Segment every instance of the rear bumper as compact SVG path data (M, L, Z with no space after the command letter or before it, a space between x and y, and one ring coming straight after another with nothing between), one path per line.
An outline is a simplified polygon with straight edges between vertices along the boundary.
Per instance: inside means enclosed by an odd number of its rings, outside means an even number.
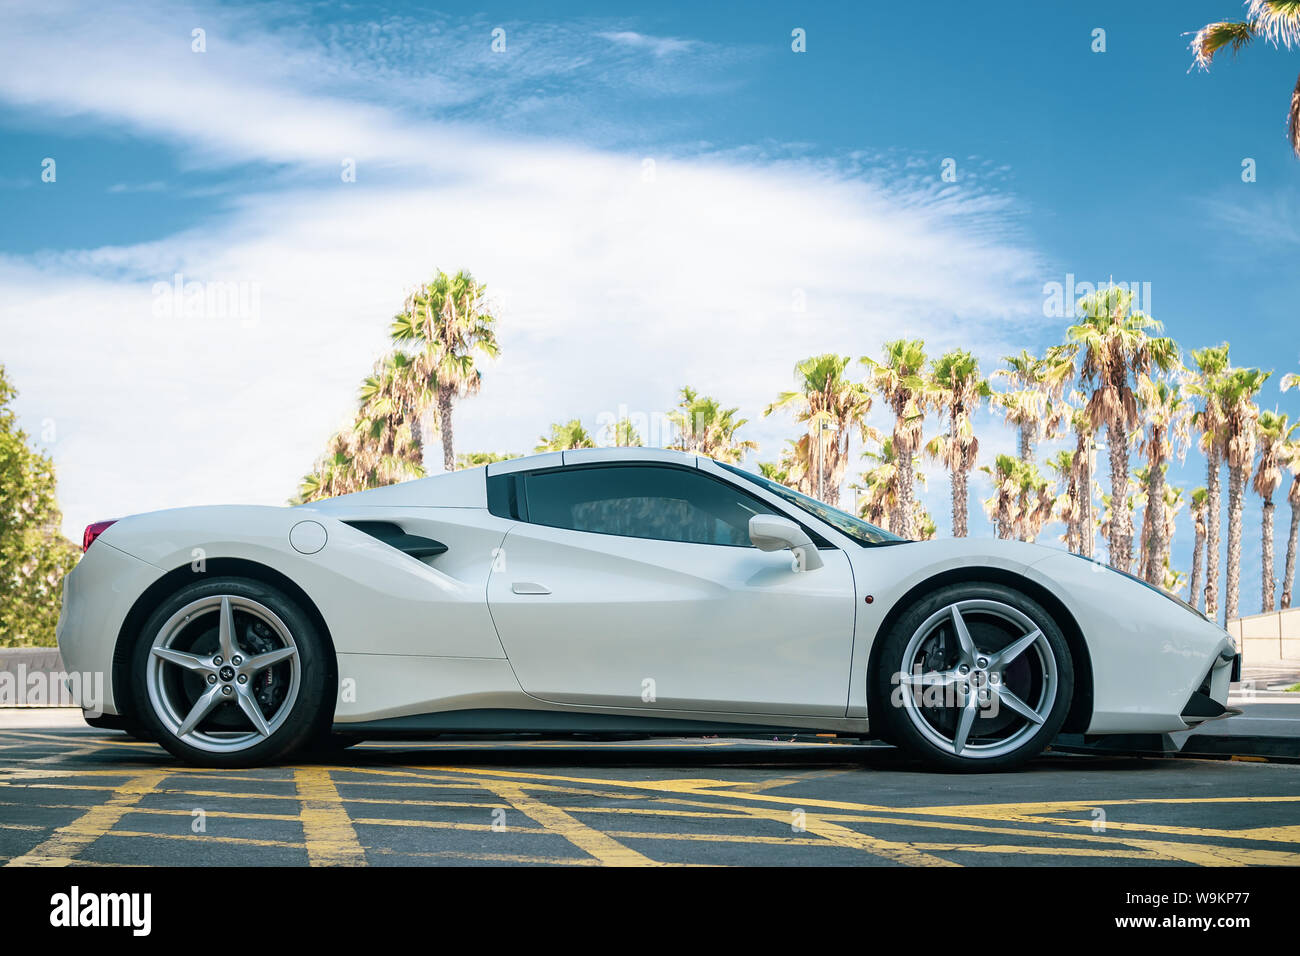
M83 711L114 715L121 713L115 703L112 677L114 651L125 620L135 602L151 584L163 575L162 570L129 555L101 541L96 541L64 580L62 612L56 629L57 641L66 669L84 674L98 675L103 697L101 701L83 703Z

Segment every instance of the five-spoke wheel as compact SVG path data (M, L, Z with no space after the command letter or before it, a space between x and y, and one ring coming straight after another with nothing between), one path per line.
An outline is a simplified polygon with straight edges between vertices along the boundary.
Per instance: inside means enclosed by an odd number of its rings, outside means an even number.
M235 765L286 755L319 733L326 676L326 660L317 630L297 605L280 592L256 581L225 577L191 585L163 603L145 627L137 647L134 674L142 718L154 727L160 742L179 755L204 762Z
M882 719L889 737L914 755L948 769L1004 769L1027 760L1047 745L1065 720L1073 687L1073 670L1067 643L1055 621L1039 604L1020 592L995 584L950 585L906 611L886 636L876 677L876 702L871 719Z
M268 607L245 597L222 595L197 599L176 612L154 638L148 675L149 700L156 713L179 739L199 749L218 751L238 750L272 735L291 711L301 681L297 647L287 627Z

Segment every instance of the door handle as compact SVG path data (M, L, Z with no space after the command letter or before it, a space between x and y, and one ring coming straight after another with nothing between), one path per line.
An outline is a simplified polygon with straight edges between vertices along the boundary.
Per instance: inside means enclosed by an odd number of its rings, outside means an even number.
M520 595L546 595L551 593L550 589L540 584L529 582L514 582L512 586L512 593Z

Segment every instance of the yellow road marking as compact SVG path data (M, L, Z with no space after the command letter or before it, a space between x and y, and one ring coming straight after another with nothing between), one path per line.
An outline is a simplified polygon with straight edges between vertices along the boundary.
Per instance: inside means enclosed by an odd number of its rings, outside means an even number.
M296 768L294 775L301 807L300 816L310 863L314 866L365 865L365 854L336 787L326 769L316 767Z
M491 789L521 812L548 830L562 835L577 847L606 865L622 866L645 865L654 865L655 861L625 846L602 832L589 827L564 811L536 800L526 794L520 787L503 784L492 784Z
M86 740L88 735L74 734L63 735L33 732L6 731L3 735L31 739L66 743L71 740ZM151 742L127 739L99 738L92 737L88 738L94 740L97 746L121 746L137 748L147 748L151 747L161 751L160 746Z
M211 816L250 820L301 821L305 843L182 834L159 834L113 829L126 814L189 814L188 810L141 808L129 792L143 777L139 768L54 769L45 756L27 758L25 766L0 766L0 786L23 791L115 791L102 806L24 804L86 811L75 823L56 831L47 842L9 863L68 864L100 835L214 840L242 845L306 848L312 864L366 862L354 825L486 832L488 824L378 818L350 819L331 774L347 773L348 786L432 791L431 795L483 795L478 799L423 800L381 796L356 798L355 802L386 807L493 808L502 806L496 795L540 825L526 832L561 836L593 857L580 863L645 864L655 862L619 840L700 841L797 846L844 846L903 863L955 865L938 853L1018 853L1048 856L1156 860L1215 865L1300 864L1300 853L1289 852L1300 840L1300 826L1258 826L1233 830L1107 819L1104 833L1084 832L1095 824L1090 818L1052 816L1103 807L1205 805L1291 805L1299 796L1108 799L914 807L886 806L762 792L852 771L833 768L754 781L699 778L628 780L531 773L505 769L432 765L390 769L364 766L291 768L239 774L178 766L152 772L155 777L188 774L187 783L208 779L224 784L249 783L287 792L258 792L151 787L153 792L226 800L294 800L302 804L298 814L214 810ZM648 832L598 829L582 823L581 814L618 814L660 819L771 822L789 827L792 808L804 809L806 834ZM535 858L447 850L407 855L519 862L580 862L567 858ZM962 839L900 841L883 838L875 827L939 829ZM615 802L623 806L554 807L544 793ZM1287 849L1222 845L1212 841L1267 843ZM75 746L86 742L52 735L27 735ZM1049 845L1020 845L1027 840L1049 840Z
M151 792L166 778L164 773L156 771L139 775L128 781L104 804L92 808L72 823L57 829L51 837L25 854L10 860L5 866L61 866L69 864L84 849L109 832L134 805Z

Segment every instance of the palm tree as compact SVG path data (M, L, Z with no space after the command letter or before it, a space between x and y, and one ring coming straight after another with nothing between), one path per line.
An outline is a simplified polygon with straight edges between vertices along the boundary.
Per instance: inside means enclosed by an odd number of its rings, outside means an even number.
M603 431L602 439L605 446L624 447L639 447L644 443L633 421L629 417L624 417L606 425Z
M1181 586L1181 581L1187 577L1180 572L1171 570L1172 552L1172 539L1176 529L1177 517L1186 503L1185 490L1181 487L1165 484L1163 488L1163 506L1162 513L1163 523L1162 550L1156 553L1157 564L1162 572L1160 579L1155 583L1171 593L1175 593ZM1171 584L1171 580L1178 583Z
M1163 550L1150 552L1149 561L1154 570L1152 584L1174 595L1182 586L1188 575L1174 569L1171 562L1171 545L1178 515L1186 501L1181 487L1164 484L1161 499L1152 499L1144 489L1150 486L1149 469L1145 466L1136 471L1134 477L1140 490L1133 495L1133 503L1144 508L1146 518L1163 526ZM1144 577L1152 570L1144 567Z
M1192 353L1197 369L1188 386L1189 392L1201 398L1201 407L1193 415L1193 422L1200 434L1199 445L1206 458L1207 467L1206 532L1206 554L1204 612L1212 621L1217 615L1218 600L1221 514L1221 477L1223 457L1225 453L1225 414L1221 404L1222 384L1230 366L1228 343L1217 346L1203 348Z
M1040 473L1034 462L1026 462L1013 456L1003 454L997 456L993 467L983 466L981 470L990 475L994 484L994 496L984 501L986 511L994 523L998 538L1033 541L1052 517L1055 501L1050 482Z
M1290 506L1290 523L1282 592L1280 607L1285 610L1291 607L1295 573L1297 546L1297 539L1300 534L1300 442L1292 442L1285 451L1285 460L1288 468L1292 473L1292 479L1288 494L1288 502Z
M1071 397L1072 409L1070 417L1071 425L1076 437L1076 447L1072 457L1073 473L1071 480L1077 487L1078 526L1077 531L1078 554L1092 559L1094 551L1096 518L1093 507L1093 499L1095 459L1095 430L1091 419L1084 408L1086 397L1074 392Z
M1138 396L1146 430L1140 450L1147 456L1146 491L1148 507L1144 513L1141 537L1142 551L1139 573L1148 582L1159 587L1164 576L1161 560L1167 548L1166 523L1159 508L1150 508L1150 502L1164 502L1165 475L1171 456L1176 455L1180 461L1184 458L1190 438L1191 407L1177 382L1143 376L1138 383Z
M1275 576L1273 541L1273 524L1275 505L1272 499L1282 481L1283 458L1300 428L1300 423L1291 424L1286 414L1266 410L1259 413L1257 427L1260 449L1260 460L1254 476L1253 487L1262 499L1261 547L1262 563L1262 589L1261 614L1274 610Z
M968 533L968 476L977 459L979 443L973 432L972 415L982 399L990 394L988 382L980 377L978 361L969 351L951 350L933 361L928 380L929 391L936 409L948 415L948 431L925 445L926 457L943 463L950 471L952 506L952 532L955 537L966 537Z
M749 420L735 418L738 408L723 408L718 400L712 397L698 395L690 386L682 387L679 406L667 416L670 422L677 427L678 435L670 447L733 464L739 463L747 453L757 450L758 446L754 441L736 439L736 431Z
M1046 524L1051 520L1055 501L1055 490L1051 481L1041 474L1035 463L1022 461L1020 479L1020 500L1019 504L1020 518L1020 539L1027 542L1033 542Z
M1171 338L1148 335L1161 329L1160 323L1140 312L1133 311L1134 293L1112 285L1080 300L1081 321L1069 328L1069 340L1080 346L1083 356L1080 378L1083 383L1094 386L1085 409L1096 431L1104 425L1108 433L1112 500L1128 501L1128 445L1130 433L1140 422L1133 382L1155 370L1170 371L1178 361L1178 347ZM1127 572L1132 564L1132 514L1125 507L1115 509L1109 529L1109 561L1116 569Z
M1295 0L1248 0L1246 21L1224 21L1207 24L1196 33L1191 44L1197 66L1208 71L1216 53L1226 46L1235 55L1260 35L1276 47L1282 46L1289 50L1295 45L1300 45L1300 3ZM1288 137L1294 153L1300 158L1300 79L1291 96L1287 123Z
M1197 606L1203 600L1203 595L1198 593L1201 583L1207 528L1206 521L1208 502L1208 490L1204 487L1198 487L1192 491L1190 502L1190 512L1194 522L1195 541L1192 560L1192 565L1188 603Z
M924 418L929 392L922 374L926 361L923 340L898 339L884 343L884 358L880 362L865 356L860 361L869 367L871 384L881 395L894 413L893 445L900 472L898 480L899 494L893 532L905 538L912 537L914 456L922 444Z
M900 501L903 497L902 481L908 480L925 485L926 479L920 468L920 461L914 457L909 470L901 468L892 436L881 440L879 452L865 451L863 457L875 465L862 473L860 483L852 485L853 489L867 492L858 512L864 519L888 531L918 540L925 540L919 536L926 529L912 526L907 535L902 535L899 522ZM911 526L918 517L925 523L933 524L928 514L913 495L909 516Z
M873 467L869 468L862 473L859 483L851 485L852 490L867 493L859 501L859 517L887 530L896 511L896 491L897 469L893 449L892 438L885 437L878 452L865 451L863 457L875 463Z
M422 408L427 404L419 389L419 382L411 373L412 357L397 351L382 357L359 388L358 406L351 424L330 437L325 452L302 481L293 503L300 504L423 476L423 443L419 420Z
M1064 391L1074 376L1074 350L1070 345L1051 346L1041 359L1024 350L1016 355L1005 356L1003 360L1009 368L996 370L992 377L1007 379L1013 387L1007 391L992 393L992 403L1002 409L1006 421L1017 429L1019 441L1019 456L1022 461L1033 461L1035 447L1040 440L1054 438L1068 419L1070 407L1062 401Z
M352 452L355 467L362 475L362 488L377 487L424 475L423 458L423 439L419 422L423 408L427 407L427 396L418 377L412 374L414 360L406 353L396 352L385 356L377 362L371 375L364 380L359 391L360 404L354 428L356 439Z
M1253 400L1271 373L1254 368L1230 369L1223 383L1220 402L1225 414L1225 457L1229 472L1228 533L1225 605L1225 621L1238 617L1238 606L1241 547L1241 521L1246 481L1252 469L1256 447L1258 410Z
M912 529L912 539L918 541L934 540L937 532L937 526L929 512L923 505L919 499L914 499L913 504Z
M535 452L540 453L596 447L596 443L582 425L579 419L575 418L563 423L555 423L550 426L550 436L540 436Z
M476 364L475 352L494 359L499 353L495 332L495 318L487 311L486 288L463 269L451 277L441 271L406 298L402 311L392 321L391 336L400 346L414 349L413 373L420 385L433 396L436 406L436 423L441 434L445 469L450 472L455 466L452 408L454 401L477 392L481 385L481 373Z
M827 353L805 359L794 366L797 389L781 393L763 412L766 417L781 409L794 409L796 421L806 423L808 431L794 446L793 460L801 463L803 477L797 487L806 493L817 494L833 506L838 504L840 486L849 462L849 443L854 432L864 441L875 433L865 422L872 405L872 398L865 385L850 381L844 373L851 357Z
M1015 537L1020 487L1018 472L1022 462L1013 456L1005 454L998 454L992 466L982 466L981 470L993 479L994 495L984 502L985 509L993 523L996 536L1001 539L1011 539Z
M1300 534L1300 440L1288 442L1283 446L1281 458L1292 473L1292 480L1288 493L1288 502L1290 506L1290 523L1280 606L1284 610L1291 607L1294 582L1297 547L1297 539ZM1281 379L1281 390L1286 391L1295 385L1300 384L1300 376L1295 373L1288 373Z
M472 452L467 453L458 453L456 460L456 469L461 470L478 467L494 463L522 457L518 453Z
M769 478L805 494L815 495L815 467L809 462L808 453L810 445L810 436L806 434L795 440L787 440L778 461L759 464L760 473Z
M1064 488L1057 497L1054 506L1054 517L1066 525L1066 532L1060 537L1068 550L1074 553L1080 553L1080 541L1083 529L1081 500L1082 494L1079 469L1076 463L1076 452L1064 448L1047 461L1047 465L1057 474L1058 480L1064 483Z
M1107 493L1102 493L1100 497L1102 506L1099 518L1099 532L1102 538L1109 540L1114 521L1115 510L1113 506L1113 496ZM1122 510L1131 515L1135 510L1137 495L1130 494L1126 500ZM1134 475L1133 480L1134 485L1140 488L1140 483Z
M1163 560L1162 569L1162 579L1159 586L1170 594L1176 594L1182 587L1188 575L1171 567L1170 559L1167 555Z
M301 480L297 496L290 501L294 504L302 504L363 490L367 487L362 474L356 466L356 437L354 428L348 428L335 433L329 440L325 453L317 460L312 471Z

